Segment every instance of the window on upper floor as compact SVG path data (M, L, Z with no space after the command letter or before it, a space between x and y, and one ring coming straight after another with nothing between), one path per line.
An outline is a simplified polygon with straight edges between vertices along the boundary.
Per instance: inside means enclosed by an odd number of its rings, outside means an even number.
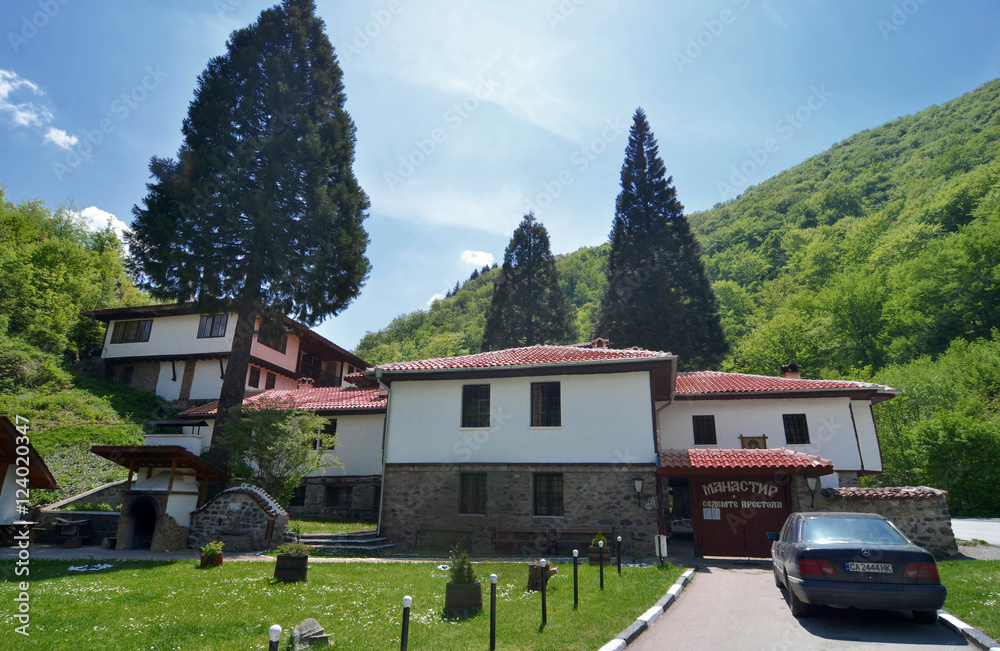
M692 420L695 445L717 445L717 438L714 415L693 415Z
M462 385L462 404L461 427L466 428L490 428L490 384L478 384L476 385Z
M534 473L534 516L563 516L563 473Z
M561 390L559 382L540 382L531 384L531 427L561 427Z
M783 420L786 440L786 444L793 445L804 445L810 443L806 414L783 414Z
M137 320L135 321L119 321L115 322L112 333L111 344L148 342L151 330L152 320Z
M337 429L337 419L328 419L327 423L322 430L323 436L312 439L312 449L316 451L320 450L324 440L326 445L325 450L335 450L335 437Z
M460 491L459 514L470 514L485 515L487 502L487 473L460 473Z
M260 388L260 383L261 369L255 366L251 366L249 370L248 386L255 388Z
M224 337L225 335L228 318L228 314L221 314L217 315L201 315L198 332L198 338L211 338Z
M257 339L260 344L284 354L286 352L288 336L286 332L279 328L263 328L258 331L258 335Z
M269 371L266 375L265 386L265 390L274 389L276 384L276 374Z

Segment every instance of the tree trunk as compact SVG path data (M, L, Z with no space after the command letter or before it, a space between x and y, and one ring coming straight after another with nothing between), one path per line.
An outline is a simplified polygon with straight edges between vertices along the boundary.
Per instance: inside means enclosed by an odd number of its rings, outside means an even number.
M256 300L240 301L237 310L237 322L233 338L233 343L220 394L212 440L207 458L212 464L228 472L230 468L228 449L225 444L225 425L231 416L229 411L232 407L243 404L246 380L257 317L259 312Z

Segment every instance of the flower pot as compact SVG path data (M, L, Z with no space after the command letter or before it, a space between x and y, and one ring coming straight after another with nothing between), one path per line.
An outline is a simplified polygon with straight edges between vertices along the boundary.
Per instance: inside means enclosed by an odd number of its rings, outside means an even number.
M307 581L308 559L308 555L286 555L278 554L275 567L274 578L283 582L292 582Z
M221 552L217 554L209 555L201 554L201 568L214 567L223 565L223 556Z
M611 559L611 551L609 546L606 545L602 548L598 546L589 546L589 565L596 566L600 564L602 556L603 558L603 564L606 566L610 565Z
M482 585L478 581L472 584L457 584L449 581L446 585L446 592L445 615L452 617L464 617L476 614L482 610Z

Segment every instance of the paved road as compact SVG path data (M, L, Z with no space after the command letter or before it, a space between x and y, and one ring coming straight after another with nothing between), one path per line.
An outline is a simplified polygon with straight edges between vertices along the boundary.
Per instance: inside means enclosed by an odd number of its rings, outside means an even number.
M898 612L842 610L823 608L811 617L798 620L791 615L783 592L775 587L771 570L707 568L699 571L674 605L629 647L629 651L659 651L664 649L786 651L814 649L833 650L877 649L883 651L969 648L966 640L940 624L917 624L909 613Z
M952 519L952 528L956 537L968 540L977 539L986 541L993 545L1000 546L1000 519L953 518Z

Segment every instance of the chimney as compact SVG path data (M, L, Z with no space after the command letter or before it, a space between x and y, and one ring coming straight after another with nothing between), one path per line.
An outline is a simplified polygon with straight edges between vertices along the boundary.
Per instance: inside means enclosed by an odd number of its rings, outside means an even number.
M604 338L597 338L590 341L592 350L593 349L608 348L610 341Z
M314 379L310 377L303 377L298 380L297 389L309 389L313 388Z
M785 379L801 379L801 367L795 363L791 363L786 365L781 365L780 369L781 371L781 377Z

